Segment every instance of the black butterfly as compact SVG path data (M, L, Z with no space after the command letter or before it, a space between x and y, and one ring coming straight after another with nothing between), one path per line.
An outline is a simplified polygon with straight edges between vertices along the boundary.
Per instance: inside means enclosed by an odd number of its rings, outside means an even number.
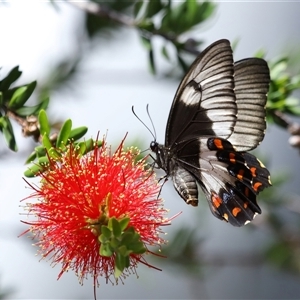
M265 188L271 185L269 172L256 157L246 152L257 147L264 137L266 127L265 108L270 79L268 65L263 59L255 58L244 59L234 63L230 41L222 39L212 44L201 53L192 65L180 84L174 98L167 123L165 139L165 145L158 144L155 139L150 146L151 150L156 153L155 163L166 172L166 176L171 176L176 190L186 203L194 206L198 205L198 183L206 195L212 214L219 219L224 220L235 226L242 226L250 222L261 210L256 201L256 195Z

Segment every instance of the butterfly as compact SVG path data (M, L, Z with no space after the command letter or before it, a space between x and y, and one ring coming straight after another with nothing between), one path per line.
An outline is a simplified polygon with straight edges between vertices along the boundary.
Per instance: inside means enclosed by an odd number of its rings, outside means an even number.
M165 144L160 144L155 140L151 142L150 148L156 155L154 161L157 168L163 169L166 173L166 178L170 176L173 180L174 188L187 204L197 207L199 187L203 190L206 197L211 211L214 216L235 226L242 226L250 222L261 210L256 201L256 197L260 191L271 185L270 173L255 156L247 152L257 147L264 138L266 126L265 109L270 80L268 64L261 58L249 58L234 62L232 49L228 40L223 39L215 42L205 49L196 59L179 85L171 107L166 127Z

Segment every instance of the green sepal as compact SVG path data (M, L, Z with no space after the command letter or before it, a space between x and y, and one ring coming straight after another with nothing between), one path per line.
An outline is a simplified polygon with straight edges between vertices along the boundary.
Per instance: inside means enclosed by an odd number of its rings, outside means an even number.
M7 144L9 148L10 149L15 152L18 150L13 130L13 128L9 119L7 116L3 116L1 117L0 118L0 129L3 133Z
M69 137L70 140L74 140L75 141L80 139L81 138L87 133L88 129L86 126L82 126L71 130Z
M27 101L32 94L36 86L36 81L34 81L29 84L24 86L22 86L16 89L11 98L8 104L8 107L11 109L17 109L23 107L23 106Z
M71 131L72 126L72 122L71 119L69 119L65 121L61 128L56 141L56 146L57 148L61 148L65 146L67 144Z
M50 127L47 115L44 109L40 110L38 117L40 128L40 133L43 137L45 135L49 136L50 132Z
M116 253L115 265L114 274L115 278L117 278L121 275L125 268L126 262L126 257L125 257L119 253Z
M49 97L47 97L38 104L34 106L24 106L15 110L16 113L20 116L24 117L32 115L36 115L37 114L43 109L43 110L48 108L49 102Z
M130 218L126 217L123 218L119 220L119 224L121 228L121 231L125 231L125 230L127 227L130 221Z
M107 226L103 225L101 227L101 232L100 239L102 235L107 239L111 238L112 234L112 232Z
M99 253L101 256L110 257L114 254L114 252L110 247L108 244L101 244L99 251Z
M19 70L19 66L15 66L4 79L0 81L0 91L7 91L12 83L14 82L21 76L22 72L20 71Z
M121 227L118 220L117 219L113 217L114 218L110 218L108 224L108 228L112 231L114 236L117 237L121 236L122 232Z

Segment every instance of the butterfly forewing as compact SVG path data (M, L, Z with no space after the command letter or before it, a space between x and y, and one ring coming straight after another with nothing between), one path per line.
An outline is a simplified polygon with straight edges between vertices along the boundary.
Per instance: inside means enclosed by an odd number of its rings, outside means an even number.
M166 130L165 145L160 145L156 141L152 142L150 147L156 154L156 165L165 170L167 176L171 176L176 190L186 203L197 207L198 201L198 185L202 188L214 216L235 226L241 226L251 221L261 211L256 201L256 195L265 188L271 185L269 172L256 157L243 151L252 150L262 141L266 127L265 114L265 107L270 78L268 66L264 60L256 58L252 58L233 63L232 51L229 41L221 40L214 43L203 51L195 61L180 84L173 101L168 120Z
M187 74L182 81L175 95L167 124L165 142L165 146L171 146L175 143L188 140L195 137L216 135L226 138L230 136L236 121L236 117L237 109L234 92L234 76L232 51L230 44L227 40L220 40L203 51L193 64Z

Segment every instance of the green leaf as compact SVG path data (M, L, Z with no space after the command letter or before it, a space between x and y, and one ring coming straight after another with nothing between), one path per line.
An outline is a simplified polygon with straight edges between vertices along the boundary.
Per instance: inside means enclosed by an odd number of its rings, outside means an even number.
M151 0L153 1L148 1L148 3L146 9L145 17L147 18L151 18L163 9L164 6L162 4L160 0Z
M43 108L43 110L47 109L49 102L49 97L47 97L38 104L34 106L24 106L15 110L16 113L20 116L24 117L32 115L37 115Z
M78 140L84 136L88 130L89 129L85 126L80 126L82 127L78 127L72 130L71 131L69 137L70 140L74 140L74 141Z
M25 164L27 164L32 162L37 158L37 154L34 150L29 156L25 162Z
M0 106L1 108L4 103L3 93L0 91Z
M30 166L30 168L24 172L24 176L30 178L34 177L37 174L42 170L43 170L43 167L39 165L34 165Z
M39 165L43 167L49 165L49 158L46 156L42 157L41 157L38 159Z
M150 39L143 36L141 36L142 43L144 47L148 50L151 50L152 48L151 41Z
M166 59L170 61L170 57L167 51L167 49L165 45L162 47L162 54Z
M22 86L17 89L16 90L13 94L8 104L8 107L12 109L17 109L23 107L23 106L32 94L36 86L36 81L33 82L25 86Z
M25 171L24 174L27 177L33 177L39 173L45 170L45 167L49 165L49 161L48 157L44 156L45 157L40 157L38 161L39 162L38 164L34 164L28 168L29 169Z
M40 146L35 147L35 152L39 158L40 157L46 156L46 150L44 146L42 145L38 145Z
M178 61L184 72L187 72L188 68L188 66L179 53L178 52L177 57Z
M42 139L42 143L43 145L47 150L48 152L53 146L48 136L49 135L44 134L46 135L43 135Z
M72 122L71 119L69 119L65 121L61 128L57 138L56 145L57 148L60 148L66 145L70 135L72 126Z
M13 82L14 82L21 76L22 72L20 71L19 70L19 66L15 66L4 79L0 81L0 91L7 91Z
M40 129L40 133L43 137L45 135L49 136L50 132L50 126L48 120L47 114L46 113L44 109L40 110L38 118L39 120Z
M152 48L149 52L149 61L150 71L153 75L154 74L156 73L156 69L154 59L154 53Z
M4 117L0 117L0 128L4 135L6 142L8 146L11 150L16 152L18 150L17 148L16 141L14 135L13 128L9 119L7 116L2 116Z
M143 5L143 1L137 1L134 5L134 7L133 14L135 18L137 17L139 13L141 8Z

